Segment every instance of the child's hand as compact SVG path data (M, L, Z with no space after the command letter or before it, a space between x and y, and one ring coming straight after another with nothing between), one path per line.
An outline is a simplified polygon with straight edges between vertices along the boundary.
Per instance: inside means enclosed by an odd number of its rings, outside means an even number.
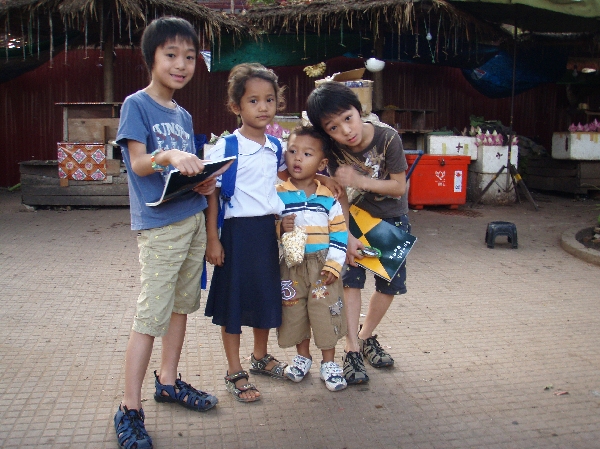
M223 247L219 239L215 238L216 239L207 239L207 245L206 249L205 256L206 261L216 266L222 266L224 262L224 252Z
M216 178L212 177L197 185L193 190L196 192L202 195L208 196L212 194L215 190L217 181Z
M296 216L295 214L291 214L283 217L282 216L281 225L281 234L293 231L294 227L294 221Z
M191 176L200 173L204 170L204 163L196 155L178 150L168 150L164 152L169 156L169 164L172 165L180 171L184 175Z
M358 189L363 189L363 182L366 177L362 175L358 172L352 167L348 165L343 165L337 169L335 175L334 179L341 185L345 187L352 187Z
M334 198L338 199L340 195L344 192L344 187L341 186L335 179L328 176L320 175L318 177L319 182L330 190L334 196Z
M334 273L324 270L320 272L321 276L325 278L324 281L325 285L329 285L336 281L337 279L337 277Z
M363 243L357 239L349 233L348 235L348 239L346 257L346 263L353 266L357 266L355 259L361 260L364 256L358 252L359 249L363 250L365 248Z

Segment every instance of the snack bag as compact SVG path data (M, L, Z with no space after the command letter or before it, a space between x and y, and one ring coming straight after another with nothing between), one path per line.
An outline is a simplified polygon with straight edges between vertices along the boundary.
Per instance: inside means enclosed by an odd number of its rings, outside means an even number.
M305 247L307 239L307 234L304 229L298 226L294 226L294 229L290 232L285 232L281 238L284 258L288 268L299 264L304 260Z

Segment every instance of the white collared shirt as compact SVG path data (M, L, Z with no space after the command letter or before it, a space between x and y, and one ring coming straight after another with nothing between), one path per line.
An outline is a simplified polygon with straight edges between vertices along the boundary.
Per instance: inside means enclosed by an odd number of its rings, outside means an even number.
M238 164L234 194L231 200L231 207L225 205L225 219L233 217L249 217L275 214L279 215L283 210L285 206L277 194L275 185L278 180L277 171L283 171L287 168L282 154L282 165L277 169L278 163L276 156L277 147L265 136L265 142L264 146L241 135L238 129L233 134L238 138ZM206 157L211 160L223 158L225 153L225 139L220 138L213 149ZM218 177L217 187L221 186L221 177Z

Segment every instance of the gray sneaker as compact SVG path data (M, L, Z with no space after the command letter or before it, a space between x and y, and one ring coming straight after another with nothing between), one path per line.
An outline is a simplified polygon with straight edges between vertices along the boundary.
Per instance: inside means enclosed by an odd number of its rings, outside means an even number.
M358 338L361 353L371 365L376 368L387 367L394 365L394 360L389 353L383 350L377 339L377 335L374 335L364 340Z
M360 352L347 352L342 356L343 366L343 374L347 384L357 384L369 382L369 378L366 372L362 356Z

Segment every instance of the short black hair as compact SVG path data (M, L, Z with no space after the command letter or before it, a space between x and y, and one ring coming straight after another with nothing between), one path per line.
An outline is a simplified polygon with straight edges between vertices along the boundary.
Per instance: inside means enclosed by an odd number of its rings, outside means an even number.
M321 84L312 91L307 100L307 105L306 109L308 118L312 125L320 132L326 133L321 124L322 119L335 114L348 110L352 107L356 108L360 115L362 112L362 106L358 97L351 89L344 84L333 81L329 81Z
M325 135L317 130L314 126L308 125L299 125L292 130L289 135L288 140L292 135L299 136L309 136L320 141L322 145L322 150L325 158L329 158L329 152L330 140L329 136Z
M141 47L147 69L151 73L154 64L154 60L156 49L160 46L171 40L180 39L192 42L197 55L200 48L199 38L196 31L188 20L177 17L162 17L152 21L144 30L141 40Z

